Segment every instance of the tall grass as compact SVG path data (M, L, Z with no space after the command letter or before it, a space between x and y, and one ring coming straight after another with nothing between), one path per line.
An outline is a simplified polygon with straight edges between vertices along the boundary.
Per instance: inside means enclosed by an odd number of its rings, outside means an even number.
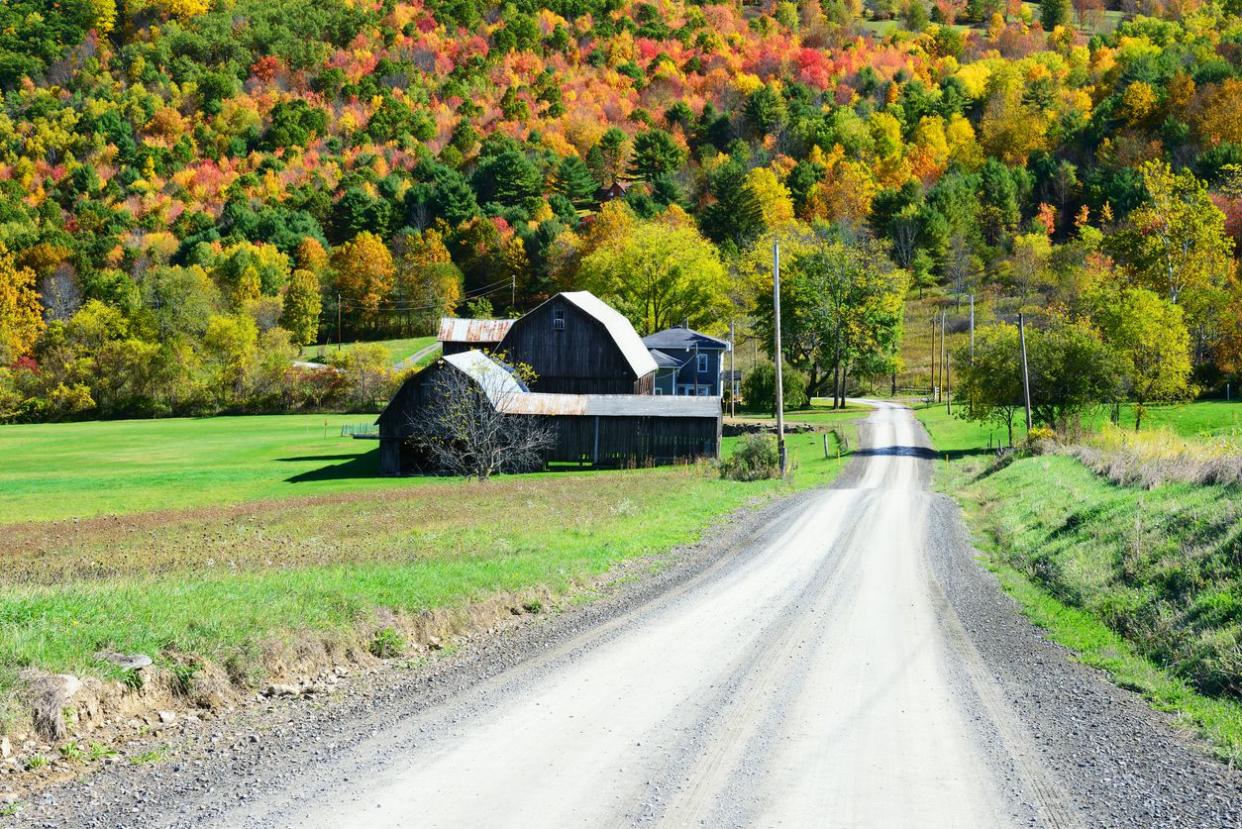
M1134 432L1109 424L1078 442L1066 445L1054 444L1051 450L1076 458L1089 468L1119 485L1140 487L1149 490L1167 483L1234 486L1242 483L1242 436L1228 435L1194 438L1186 438L1168 429Z

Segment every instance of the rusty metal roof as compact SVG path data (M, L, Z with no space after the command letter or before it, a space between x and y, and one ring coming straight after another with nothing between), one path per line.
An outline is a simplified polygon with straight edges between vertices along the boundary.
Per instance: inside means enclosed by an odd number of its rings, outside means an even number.
M651 395L596 395L531 393L507 395L501 402L500 409L507 414L562 416L639 417L675 417L718 418L721 414L719 398Z
M441 319L437 338L441 342L479 343L494 344L502 340L515 320L508 319L469 319L445 317Z

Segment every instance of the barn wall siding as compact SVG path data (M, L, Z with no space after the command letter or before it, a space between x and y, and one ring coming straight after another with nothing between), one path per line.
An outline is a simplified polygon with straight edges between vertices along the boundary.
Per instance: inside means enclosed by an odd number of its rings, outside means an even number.
M515 322L498 348L510 361L530 364L537 377L530 384L531 390L538 392L583 394L653 394L653 375L638 378L602 323L568 301L549 301ZM553 328L554 314L559 310L564 312L565 328Z

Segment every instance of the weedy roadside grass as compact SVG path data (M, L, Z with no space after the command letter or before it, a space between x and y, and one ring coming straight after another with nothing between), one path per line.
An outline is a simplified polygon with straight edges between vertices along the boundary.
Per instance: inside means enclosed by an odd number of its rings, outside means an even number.
M828 483L849 461L848 455L825 457L820 433L789 436L790 457L796 469L792 480L742 483L721 480L709 464L612 471L587 471L501 477L480 484L447 479L386 481L398 488L379 492L364 481L360 491L317 501L264 501L227 510L187 510L90 523L56 522L15 526L0 546L6 565L0 576L0 733L18 717L18 673L25 667L122 680L120 672L95 657L99 650L149 654L172 672L191 669L200 658L225 667L233 681L254 685L264 680L263 649L270 642L347 641L374 626L380 613L415 614L432 609L461 607L497 594L519 594L536 588L567 597L623 560L656 555L697 539L715 520L755 499ZM399 651L401 642L389 635L374 642L384 656ZM207 451L200 458L205 476L221 476ZM723 452L731 452L735 441L727 438Z
M949 419L940 409L919 411L941 459L937 466L936 487L959 500L989 566L1031 619L1086 662L1107 671L1117 683L1141 692L1157 708L1173 712L1198 728L1225 760L1242 761L1242 492L1236 487L1169 483L1154 489L1117 485L1065 455L1021 456L999 462L987 448L988 428Z

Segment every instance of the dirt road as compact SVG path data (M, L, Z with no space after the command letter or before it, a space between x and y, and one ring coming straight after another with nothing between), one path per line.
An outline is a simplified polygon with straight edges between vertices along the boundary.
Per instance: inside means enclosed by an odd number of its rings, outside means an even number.
M377 703L368 727L293 731L267 755L234 754L230 771L207 770L183 786L167 776L157 786L136 772L123 791L137 791L131 825L250 827L528 827L729 826L787 827L1238 826L1239 776L1202 755L1160 715L1079 665L1029 627L971 557L952 503L929 492L930 454L920 427L906 409L880 403L864 429L863 461L841 483L780 512L742 546L652 599L583 626L506 669L424 705L393 696ZM119 803L120 784L105 784L75 805L97 825L130 825L106 816Z
M296 803L277 802L259 823L282 816L289 825L325 827L606 826L658 821L669 825L1006 826L1033 804L1055 815L1068 811L1054 799L1046 804L1007 784L988 744L997 732L1010 736L1012 711L989 711L981 727L976 699L996 696L987 689L963 689L970 677L951 666L976 659L944 623L923 556L929 497L916 455L915 423L907 410L884 406L871 417L874 452L855 487L825 491L731 569L668 600L618 630L568 664L511 694L500 692L480 710L472 698L426 716L450 724L435 728L434 740L419 739L430 730L417 720L375 742L409 746L396 757L385 745L360 744L345 763L356 768L330 798L316 797L300 810ZM366 757L389 757L382 767L370 767Z

